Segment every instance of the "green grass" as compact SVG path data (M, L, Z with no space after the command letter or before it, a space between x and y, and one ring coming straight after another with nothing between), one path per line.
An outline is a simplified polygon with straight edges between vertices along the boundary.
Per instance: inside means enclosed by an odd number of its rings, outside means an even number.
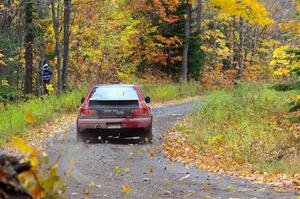
M87 87L83 87L77 90L60 95L62 96L51 95L43 97L43 99L39 98L33 99L26 102L18 105L12 104L8 105L4 110L0 110L0 146L4 144L8 138L14 135L26 134L27 128L27 124L24 116L26 112L34 113L33 114L36 121L35 124L39 124L43 122L51 119L58 116L63 113L74 113L80 105L80 100L82 96L84 96L88 89Z
M153 103L157 103L184 98L187 97L191 97L202 94L203 89L202 88L199 82L187 82L189 83L171 84L173 83L165 84L151 84L142 86L142 90L144 95L146 96L150 96L152 100Z
M286 92L279 92L272 89L267 85L251 84L243 84L238 86L234 91L219 90L213 91L202 101L196 106L194 111L188 120L187 124L176 127L187 134L192 142L199 146L200 151L217 153L238 160L247 161L253 164L256 169L273 173L280 172L300 172L300 166L299 147L300 141L296 136L295 131L290 131L288 125L278 124L283 121L289 107L289 103L295 98L296 92L292 91Z
M88 90L88 86L86 86L76 90L60 95L62 96L52 95L46 96L42 99L38 98L29 100L28 102L19 104L20 105L12 104L8 105L4 110L0 110L0 146L2 146L11 136L16 135L26 135L28 128L25 118L25 113L28 112L33 113L36 120L35 126L42 123L42 122L49 121L53 118L58 116L64 113L75 113L80 105L80 99L85 96ZM200 85L194 82L189 83L181 84L154 84L142 86L144 94L151 96L153 103L162 102L175 99L183 98L189 96L194 96L200 93Z

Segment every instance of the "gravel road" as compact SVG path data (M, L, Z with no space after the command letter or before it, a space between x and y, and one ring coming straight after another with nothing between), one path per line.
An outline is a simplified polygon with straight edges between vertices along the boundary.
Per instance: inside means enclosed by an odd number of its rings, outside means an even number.
M153 124L154 140L152 144L138 144L138 140L114 139L110 139L108 143L94 143L88 144L76 142L76 137L75 124L71 126L69 133L63 136L59 136L49 144L47 151L52 160L59 158L58 162L60 170L60 174L65 176L68 187L66 195L71 199L92 198L136 198L140 199L157 198L265 198L297 198L296 193L278 193L273 191L273 187L249 183L242 180L229 177L212 174L193 168L187 168L181 164L171 162L164 158L161 149L162 136L175 122L179 121L187 114L191 112L194 103L189 103L168 106L154 109L154 122ZM125 185L129 186L131 190L129 193L125 194L121 188ZM69 162L75 159L75 163ZM72 175L67 174L71 171Z

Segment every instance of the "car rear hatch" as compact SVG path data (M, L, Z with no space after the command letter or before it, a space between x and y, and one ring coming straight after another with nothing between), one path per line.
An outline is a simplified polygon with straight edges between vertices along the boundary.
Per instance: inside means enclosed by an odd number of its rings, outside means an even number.
M94 100L90 99L88 105L88 109L92 110L96 110L98 119L113 118L126 118L131 115L131 110L135 109L139 109L139 101L137 100Z

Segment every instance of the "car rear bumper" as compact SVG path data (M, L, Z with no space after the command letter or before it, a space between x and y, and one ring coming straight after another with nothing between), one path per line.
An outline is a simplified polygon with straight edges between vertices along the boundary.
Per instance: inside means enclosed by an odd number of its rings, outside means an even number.
M77 121L77 124L80 129L108 129L106 128L110 125L116 125L114 124L120 125L120 128L123 129L142 128L147 129L151 128L152 124L152 118L123 118L103 119L80 119L80 117Z

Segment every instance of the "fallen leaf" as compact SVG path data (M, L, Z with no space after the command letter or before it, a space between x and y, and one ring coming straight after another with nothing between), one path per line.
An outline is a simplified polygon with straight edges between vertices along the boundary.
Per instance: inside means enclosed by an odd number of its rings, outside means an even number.
M44 192L44 190L42 188L38 187L39 188L35 188L31 193L34 198L41 198Z
M185 197L189 197L197 193L195 192L190 192L186 194Z
M45 152L43 152L42 155L44 158L49 156L48 155L46 152Z
M149 150L150 155L152 159L155 157L155 153L153 149L151 147Z
M129 168L124 168L124 173L128 173L130 171Z
M72 168L71 167L68 171L68 175L71 176L72 176L74 169Z
M300 186L300 180L294 180L292 183L296 186Z
M148 166L147 169L149 173L153 173L153 167L152 166Z
M74 161L76 160L73 159L69 160L70 165L71 164L74 164L76 162Z
M241 189L237 190L237 192L247 192L249 190L245 189Z
M138 151L138 155L142 156L143 154L143 152L142 151Z
M118 166L117 165L115 169L117 173L120 173L121 172L121 168Z
M170 179L166 179L165 181L166 185L170 185L171 183Z
M231 185L229 185L225 188L230 191L231 190L233 189L233 186Z
M174 168L176 166L174 164L170 164L169 163L168 168Z
M26 123L30 125L34 125L35 121L35 117L34 117L33 113L29 112L26 112L25 115L25 119Z
M96 186L96 184L92 182L88 184L88 187L91 188L95 188Z
M173 193L169 190L164 190L164 194L170 194Z
M122 186L123 192L127 194L127 193L131 192L131 188L127 185L123 185L125 186Z
M282 193L286 192L285 189L277 187L276 188L275 186L274 191L278 193Z
M204 189L208 189L210 185L210 183L206 183L208 182L204 183L203 182L202 187Z

